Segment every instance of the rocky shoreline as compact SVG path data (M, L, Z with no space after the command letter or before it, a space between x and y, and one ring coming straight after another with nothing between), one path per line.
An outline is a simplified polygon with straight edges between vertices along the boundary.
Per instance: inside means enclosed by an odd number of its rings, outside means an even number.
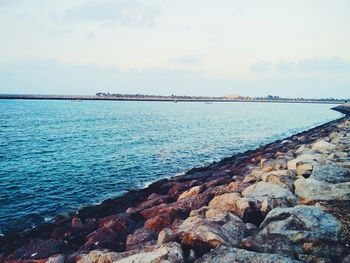
M347 115L342 118L253 150L238 154L206 167L192 169L184 175L158 181L144 189L132 191L121 197L107 200L99 205L83 208L70 217L57 216L53 223L48 223L26 233L9 235L0 238L0 262L92 262L97 263L122 262L350 262L350 105L341 105L334 109Z

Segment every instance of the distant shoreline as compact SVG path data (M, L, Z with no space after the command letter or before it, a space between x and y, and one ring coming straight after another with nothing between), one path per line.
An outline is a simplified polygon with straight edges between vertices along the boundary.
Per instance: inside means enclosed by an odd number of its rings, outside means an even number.
M345 100L327 100L305 99L241 99L219 98L186 98L166 96L149 96L145 97L129 96L117 97L119 96L102 96L80 95L26 95L0 94L0 99L3 100L62 100L76 100L80 101L87 100L115 101L146 101L169 102L255 102L278 103L297 103L320 104L340 104L345 102Z

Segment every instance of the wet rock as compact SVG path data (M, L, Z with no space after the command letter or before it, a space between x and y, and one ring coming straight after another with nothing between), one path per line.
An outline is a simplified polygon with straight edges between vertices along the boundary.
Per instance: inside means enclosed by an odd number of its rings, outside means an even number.
M119 235L122 239L126 237L126 235L130 233L133 229L135 227L135 223L130 217L125 214L116 214L118 215L113 215L103 218L99 220L99 229L106 228L110 229L115 233Z
M129 207L126 211L126 213L132 215L130 214L138 213L143 210L149 208L157 206L157 205L169 203L172 199L169 196L165 195L152 194L148 199L140 204L136 207Z
M30 260L39 259L46 259L53 255L60 254L64 253L66 248L64 243L62 241L49 239L45 240L39 239L34 239L36 240L31 240L29 243L22 247L17 250L8 257L7 260L26 259L32 259Z
M190 189L184 192L179 196L178 200L180 200L186 198L191 197L198 194L203 190L203 186L195 186Z
M73 217L71 221L71 226L75 228L82 229L86 228L85 227L82 222L80 218L76 217Z
M213 218L206 218L206 219L195 217L190 217L185 220L176 230L176 234L180 239L182 244L192 247L196 251L205 251L223 244L228 244L232 246L237 246L244 235L246 230L245 225L242 220L238 217L230 213L226 213L226 215L221 217Z
M315 143L312 145L312 149L320 153L330 153L336 149L336 145L333 144L328 142L323 139L319 140Z
M338 200L350 200L350 182L335 184L331 184L326 182L313 179L309 178L308 179L300 178L294 182L295 190L295 195L299 198L301 202L305 204L310 203L315 201Z
M341 229L341 224L331 215L324 212L319 208L308 206L296 206L289 208L276 208L270 212L260 226L258 233L243 240L241 244L243 248L268 253L276 253L288 256L292 256L296 254L313 254L322 257L326 256L322 251L318 250L310 249L310 243L315 247L326 247L328 243L331 245L336 242ZM342 250L338 257L344 252Z
M244 197L252 201L256 201L258 206L260 203L260 209L263 213L267 213L272 209L276 207L281 207L294 206L296 203L296 198L293 193L286 189L274 184L263 182L259 182L245 189L242 193L243 197Z
M85 244L78 250L81 251L89 251L99 249L109 249L113 251L121 251L125 249L125 246L123 240L124 237L117 234L111 229L109 228L103 228L94 232L87 236L87 240Z
M336 183L349 182L350 180L350 175L349 170L346 169L337 165L331 164L327 164L323 165L317 165L309 178L330 183Z
M129 234L127 237L126 242L126 250L130 250L143 243L154 241L156 237L156 235L154 231L144 228L138 228L133 234Z
M291 258L276 254L272 254L260 253L237 248L230 247L226 246L222 246L217 248L195 261L197 263L215 263L228 262L251 263L295 263L300 262Z
M174 243L169 243L162 245L157 249L153 251L140 253L114 261L116 263L126 263L135 262L144 263L165 262L180 263L184 262L184 258L183 253L181 246L177 243L173 242Z
M85 220L85 224L84 225L88 232L91 232L97 230L98 226L98 221L94 218L88 218Z

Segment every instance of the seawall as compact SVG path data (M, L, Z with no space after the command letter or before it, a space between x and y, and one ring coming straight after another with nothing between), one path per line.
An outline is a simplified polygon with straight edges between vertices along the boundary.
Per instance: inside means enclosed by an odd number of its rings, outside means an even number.
M338 262L349 259L350 231L350 106L346 104L333 108L347 115L341 118L250 151L238 154L206 167L192 169L184 175L158 181L144 189L132 191L121 197L104 201L102 204L83 208L68 217L57 216L54 223L48 223L26 233L8 235L0 238L0 261L15 262L19 260L37 260L32 262L45 262L49 259L58 262L151 262L159 262L166 259L170 262L230 262L234 261L249 262L254 258L260 258L270 262Z

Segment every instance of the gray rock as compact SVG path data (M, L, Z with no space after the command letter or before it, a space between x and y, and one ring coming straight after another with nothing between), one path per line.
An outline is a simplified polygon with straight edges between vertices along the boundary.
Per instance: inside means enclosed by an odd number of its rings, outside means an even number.
M304 178L300 178L294 182L295 190L295 194L301 202L305 204L317 201L338 200L350 200L350 182L334 184L332 184L322 181L317 180L310 178L306 179Z
M248 187L242 192L242 196L252 201L256 201L260 206L261 211L265 213L269 212L272 209L276 207L283 207L294 206L296 203L296 198L291 191L274 184L263 182L260 182Z
M311 206L296 206L289 208L276 208L270 212L262 223L259 232L255 235L242 240L241 247L251 250L268 253L276 253L288 256L292 256L298 254L308 254L320 257L327 257L331 249L338 240L338 236L341 230L341 223L336 220L332 215L326 213L319 208ZM344 249L340 248L334 252L334 257L340 257L344 253Z
M173 242L174 243L168 243L161 246L157 249L153 251L149 252L145 252L137 254L132 255L128 257L114 261L112 262L115 263L129 263L133 262L142 263L153 263L157 262L180 263L184 262L184 258L183 253L181 246L177 243Z
M185 220L175 231L176 231L175 235L178 236L182 244L192 247L206 248L214 248L220 245L224 244L228 244L232 246L237 246L240 242L244 235L246 230L245 224L243 222L240 218L230 213L226 213L226 215L224 216L213 218L207 218L205 219L197 217L190 217Z
M289 257L281 256L283 255L274 254L260 253L226 246L222 246L214 250L195 261L197 263L220 263L224 262L247 263L295 263L300 262Z
M348 170L344 168L337 165L331 164L327 164L323 165L317 165L314 169L309 179L313 179L323 181L330 183L336 183L349 182L350 180L350 174Z

